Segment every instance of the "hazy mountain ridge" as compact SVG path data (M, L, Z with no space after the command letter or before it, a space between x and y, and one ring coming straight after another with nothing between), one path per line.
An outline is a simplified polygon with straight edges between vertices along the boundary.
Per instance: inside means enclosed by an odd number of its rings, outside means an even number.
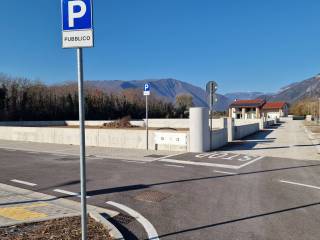
M176 96L182 94L188 94L192 96L195 105L200 107L207 106L207 99L205 90L199 87L185 82L170 78L165 79L156 79L134 80L129 81L115 80L87 81L89 85L100 89L104 91L109 93L120 92L126 89L141 89L141 93L143 91L143 87L146 82L151 82L151 92L161 98L171 102L175 102ZM225 111L228 107L230 100L226 97L217 93L218 102L215 108L218 111Z
M230 92L232 93L227 93L223 95L225 96L231 100L232 101L234 101L236 99L254 99L258 98L258 97L266 94L267 93L259 92Z
M193 97L194 105L201 107L208 106L206 93L204 89L186 82L170 78L164 79L156 79L134 80L129 81L119 80L86 81L86 83L93 87L98 88L108 93L117 93L127 89L141 89L141 95L143 90L143 85L147 82L151 82L151 90L153 94L167 101L175 103L176 96L183 94L188 94ZM231 103L236 99L251 99L262 98L268 101L284 101L291 103L310 97L313 98L320 97L320 75L315 76L300 82L296 82L282 88L277 93L249 92L236 92L226 93L225 95L217 94L218 101L215 109L218 111L226 111L230 103Z
M315 76L302 81L293 83L280 89L280 91L269 98L270 101L285 101L289 103L293 103L306 98L315 98L320 97L320 76L319 74Z

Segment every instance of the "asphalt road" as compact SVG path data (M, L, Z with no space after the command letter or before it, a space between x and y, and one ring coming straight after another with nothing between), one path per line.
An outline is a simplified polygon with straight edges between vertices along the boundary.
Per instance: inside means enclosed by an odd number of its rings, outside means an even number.
M252 239L277 240L281 239L300 240L320 240L320 161L308 161L244 155L227 155L221 152L217 152L206 155L185 154L164 158L160 158L152 162L141 162L135 161L106 159L91 157L87 159L89 204L124 212L122 216L113 220L127 239L148 239L147 231L139 221L131 217L124 211L107 203L111 201L129 207L144 216L154 227L160 239L192 239L211 240L215 239L224 240L237 239L245 240ZM42 153L34 153L1 149L0 153L1 171L0 182L61 197L67 197L73 200L79 201L79 197L72 197L54 190L61 190L79 193L79 161L77 157ZM15 180L38 184L31 186L11 181Z

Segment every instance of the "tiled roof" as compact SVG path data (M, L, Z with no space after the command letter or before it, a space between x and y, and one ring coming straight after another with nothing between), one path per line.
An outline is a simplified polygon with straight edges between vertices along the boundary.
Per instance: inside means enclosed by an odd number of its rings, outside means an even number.
M263 107L263 109L280 109L284 107L285 104L286 106L286 102L267 102Z
M235 100L232 104L231 102L230 107L261 107L265 104L265 100L261 99L255 99L253 100Z

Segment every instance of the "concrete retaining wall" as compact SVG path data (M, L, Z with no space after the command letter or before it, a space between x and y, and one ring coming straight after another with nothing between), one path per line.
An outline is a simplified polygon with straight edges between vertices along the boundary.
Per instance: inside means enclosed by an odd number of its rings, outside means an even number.
M66 121L0 121L0 126L13 126L30 127L39 127L56 126L62 126L66 125L65 122Z
M211 150L214 150L224 146L228 144L228 132L227 128L223 128L225 129L220 129L214 130L212 131L212 135Z
M4 127L0 126L0 139L16 141L23 141L45 143L64 144L79 145L79 130L74 128L63 128L45 127L47 128L39 127ZM146 134L144 130L116 129L86 129L86 145L89 146L122 148L137 149L146 149ZM179 146L172 144L168 144L166 145L159 145L157 150L186 151L188 150L188 144L184 146ZM156 148L155 141L155 133L160 131L151 131L149 133L149 149L153 150Z
M172 128L176 129L177 128L181 128L188 129L189 127L189 119L148 119L148 124L150 128Z
M235 126L235 130L234 135L235 133L234 139L241 139L254 133L258 132L260 130L260 126L259 123L255 123L251 124L238 126Z

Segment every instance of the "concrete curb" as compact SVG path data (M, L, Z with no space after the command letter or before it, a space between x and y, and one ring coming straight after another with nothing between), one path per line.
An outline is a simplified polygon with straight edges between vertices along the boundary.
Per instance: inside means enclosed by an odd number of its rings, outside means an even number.
M314 146L316 147L318 154L320 154L320 141L316 138L315 137L313 133L305 126L304 125L304 129L308 137Z
M108 230L111 236L114 240L125 240L123 236L119 230L105 218L99 213L97 212L89 212L89 216L98 222L104 225Z
M17 194L26 196L35 201L54 201L52 204L70 209L78 212L78 214L74 214L64 215L38 220L26 221L22 223L30 223L41 222L54 219L57 219L61 217L71 217L80 215L81 205L79 202L74 201L66 199L57 198L57 197L25 189L12 186L6 184L0 183L0 188L8 192L12 192L13 194ZM98 207L91 205L87 206L89 214L92 218L106 226L109 231L111 236L116 240L124 240L121 234L115 226L110 223L107 219L103 218L100 214L103 213L110 217L113 217L119 214L119 212L114 211ZM3 225L2 227L13 225L9 224L7 225Z
M5 184L1 183L0 184L0 188L1 188L10 192L15 192L13 193L21 194L26 196L30 196L30 198L37 199L34 201L55 201L56 205L69 208L73 210L81 212L81 203L74 201L66 199L58 198L58 197L42 193L36 192L29 190L20 188ZM88 212L93 211L105 213L109 215L111 217L113 217L119 214L118 212L98 207L92 205L88 205Z

